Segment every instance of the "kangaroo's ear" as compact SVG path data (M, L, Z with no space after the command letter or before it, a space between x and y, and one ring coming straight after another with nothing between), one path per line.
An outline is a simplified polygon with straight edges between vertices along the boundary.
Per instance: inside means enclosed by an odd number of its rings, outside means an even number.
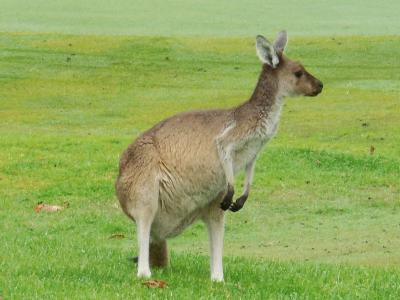
M286 31L282 31L280 32L279 32L276 39L274 43L274 47L276 51L278 54L282 54L287 44L288 39Z
M267 64L274 68L279 64L279 59L275 49L273 45L264 37L260 35L259 34L256 38L256 50L259 58L262 62Z

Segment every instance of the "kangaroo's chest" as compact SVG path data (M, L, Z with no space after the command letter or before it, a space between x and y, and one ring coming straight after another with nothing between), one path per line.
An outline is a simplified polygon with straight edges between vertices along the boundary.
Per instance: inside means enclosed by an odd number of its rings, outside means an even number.
M274 105L265 117L261 119L260 120L256 130L256 135L263 139L267 141L273 138L277 131L280 118L281 110L281 105Z
M275 106L269 113L265 118L262 118L252 132L249 133L247 138L244 139L236 145L233 155L234 167L235 174L236 173L241 170L250 162L255 159L258 153L262 150L263 146L271 140L277 132L280 115L280 106Z
M250 162L255 159L257 155L261 150L264 145L267 141L267 140L262 138L256 137L257 138L252 138L247 141L243 143L238 145L233 154L233 156L234 172L237 173L241 170Z

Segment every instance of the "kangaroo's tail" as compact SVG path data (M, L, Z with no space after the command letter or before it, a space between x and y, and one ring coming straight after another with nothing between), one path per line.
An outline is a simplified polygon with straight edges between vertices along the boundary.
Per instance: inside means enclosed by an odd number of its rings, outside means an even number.
M151 267L164 267L168 266L168 256L167 243L165 240L157 243L150 243L150 248L149 252L150 256L150 263ZM138 263L138 257L134 257L129 260L133 260L134 263Z
M149 251L150 257L150 265L153 267L164 267L168 266L168 257L167 242L168 241L164 240L156 243L154 242L150 243L150 247Z

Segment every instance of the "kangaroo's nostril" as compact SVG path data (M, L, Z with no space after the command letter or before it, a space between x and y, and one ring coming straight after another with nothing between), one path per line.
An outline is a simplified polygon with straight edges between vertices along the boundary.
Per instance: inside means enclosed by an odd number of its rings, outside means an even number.
M319 82L319 86L322 90L323 87L323 83L321 82Z

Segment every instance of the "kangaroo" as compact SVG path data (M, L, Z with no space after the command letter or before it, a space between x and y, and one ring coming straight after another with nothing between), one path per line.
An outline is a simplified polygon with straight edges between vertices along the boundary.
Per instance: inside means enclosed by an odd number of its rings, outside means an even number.
M273 44L261 35L256 37L256 51L263 65L256 88L249 100L234 108L181 113L164 120L140 135L123 153L120 160L118 177L115 184L117 196L123 210L136 224L139 249L137 276L147 278L151 276L150 267L164 267L168 265L167 240L181 233L184 229L197 220L202 219L209 228L211 281L224 281L222 264L224 225L224 212L228 209L235 212L242 208L249 194L257 155L263 147L276 133L283 101L286 96L317 96L322 90L323 84L304 69L302 65L287 58L283 53L287 40L287 32L281 31ZM234 177L240 170L245 170L245 182L243 194L233 203L234 187Z

